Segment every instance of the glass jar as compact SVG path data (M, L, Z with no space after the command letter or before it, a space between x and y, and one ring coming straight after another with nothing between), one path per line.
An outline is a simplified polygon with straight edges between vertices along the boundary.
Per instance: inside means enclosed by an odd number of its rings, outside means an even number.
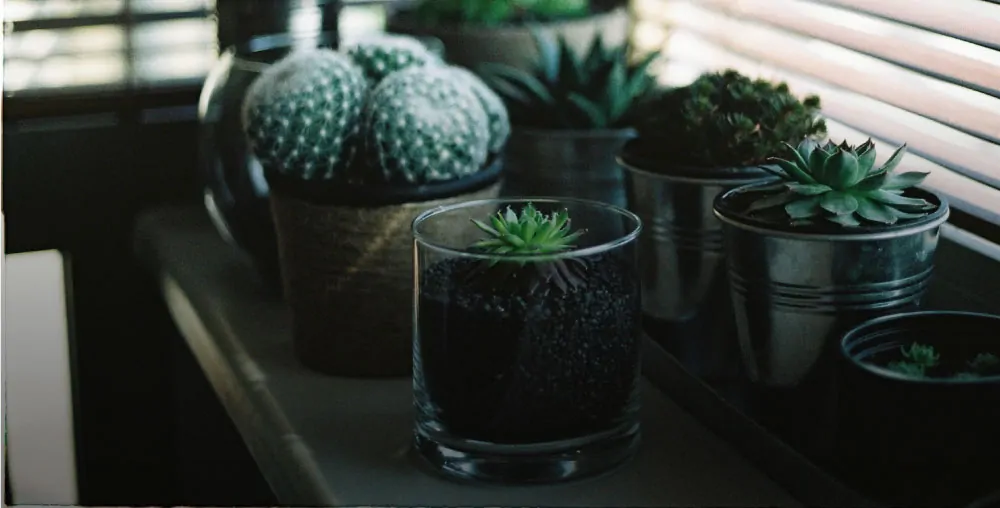
M201 164L205 206L218 231L227 241L247 254L268 286L275 290L281 290L275 232L268 201L269 190L260 163L252 153L243 133L241 115L243 100L250 86L263 70L295 49L306 47L338 47L338 22L341 5L340 0L273 0L249 2L245 0L217 0L220 47L226 48L207 77L202 89L199 106Z
M570 198L513 198L474 201L432 209L414 220L415 276L413 379L415 410L415 449L434 466L446 474L467 479L507 483L547 483L594 475L613 469L631 457L639 441L639 389L640 373L641 297L635 243L641 229L641 220L629 211L609 204ZM485 235L470 219L489 222L490 216L509 207L516 212L529 202L544 214L566 209L574 230L587 230L571 249L544 257L492 257L469 247ZM553 270L569 270L573 278L552 277Z

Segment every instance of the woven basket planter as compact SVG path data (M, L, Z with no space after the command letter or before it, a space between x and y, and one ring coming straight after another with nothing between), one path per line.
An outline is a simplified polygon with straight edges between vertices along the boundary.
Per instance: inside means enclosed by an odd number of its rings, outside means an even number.
M326 194L320 199L269 175L271 208L275 222L285 298L291 312L295 353L301 363L311 369L330 375L354 377L394 377L411 375L412 357L413 243L410 224L420 213L435 207L468 200L496 197L499 193L500 161L478 174L456 182L376 193L368 189L339 190L336 195Z

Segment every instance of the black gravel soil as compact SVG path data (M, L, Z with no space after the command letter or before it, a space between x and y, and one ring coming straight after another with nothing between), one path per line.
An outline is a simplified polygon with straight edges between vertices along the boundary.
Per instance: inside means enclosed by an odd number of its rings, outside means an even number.
M639 379L639 340L641 332L641 309L638 277L632 266L609 255L589 258L585 286L573 287L564 292L550 282L532 290L529 284L505 284L489 278L496 270L469 280L469 272L482 265L480 260L452 259L433 264L422 273L419 306L419 338L416 346L420 359L415 365L422 406L434 408L438 422L454 436L497 443L524 444L576 438L616 428L638 402L635 388ZM524 270L503 277L529 277L533 272Z

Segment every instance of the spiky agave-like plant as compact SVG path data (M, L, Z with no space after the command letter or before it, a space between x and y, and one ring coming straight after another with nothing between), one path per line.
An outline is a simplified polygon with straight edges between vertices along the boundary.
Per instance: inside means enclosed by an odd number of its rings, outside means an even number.
M812 139L804 139L796 148L786 143L791 159L774 158L768 159L776 165L762 167L781 178L781 183L759 189L767 194L751 204L747 211L752 213L782 208L787 218L794 224L811 224L818 220L846 227L854 227L864 225L891 225L903 220L917 219L931 213L937 206L923 199L903 196L906 190L921 183L929 173L921 172L893 173L907 151L905 144L897 148L884 165L875 166L876 150L871 138L859 146L849 145L845 139L839 146L829 141L821 145Z
M542 213L532 203L528 203L517 213L509 206L505 211L498 211L488 219L491 224L475 219L471 219L475 225L489 236L472 244L471 250L491 255L488 265L489 270L497 270L501 276L521 272L525 269L535 269L537 277L532 277L528 290L533 291L546 282L553 282L562 292L585 284L584 275L586 263L576 258L559 258L553 255L572 249L574 241L584 234L585 230L572 231L568 209L564 209L547 215Z
M601 35L597 35L585 55L579 56L564 37L536 30L532 34L539 51L540 59L537 69L528 71L496 63L483 63L479 70L485 80L503 99L509 112L511 121L515 126L543 129L616 129L630 126L636 105L652 96L656 81L649 72L650 67L660 53L652 52L635 64L630 64L627 45L606 47Z

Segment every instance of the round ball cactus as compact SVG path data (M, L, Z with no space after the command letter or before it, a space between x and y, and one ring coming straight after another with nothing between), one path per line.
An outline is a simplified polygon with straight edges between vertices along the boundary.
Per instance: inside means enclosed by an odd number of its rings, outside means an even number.
M412 67L389 75L372 93L363 117L369 177L388 182L402 182L417 184L455 179L475 173L482 169L487 158L490 138L488 118L476 95L466 81L455 79L455 75L445 67Z
M304 180L330 180L345 172L353 159L368 86L361 70L346 55L327 49L311 49L294 52L266 69L249 88L243 104L243 126L253 151L265 168Z
M454 66L447 66L448 70L454 73L458 78L466 81L484 109L488 117L490 134L489 149L490 153L499 153L504 147L511 133L511 126L507 108L498 94L492 89L478 76L465 68Z
M442 63L441 59L424 45L414 38L406 36L386 34L379 34L366 36L348 45L345 52L354 62L362 68L371 86L376 86L387 76L397 71L412 67L437 64Z

